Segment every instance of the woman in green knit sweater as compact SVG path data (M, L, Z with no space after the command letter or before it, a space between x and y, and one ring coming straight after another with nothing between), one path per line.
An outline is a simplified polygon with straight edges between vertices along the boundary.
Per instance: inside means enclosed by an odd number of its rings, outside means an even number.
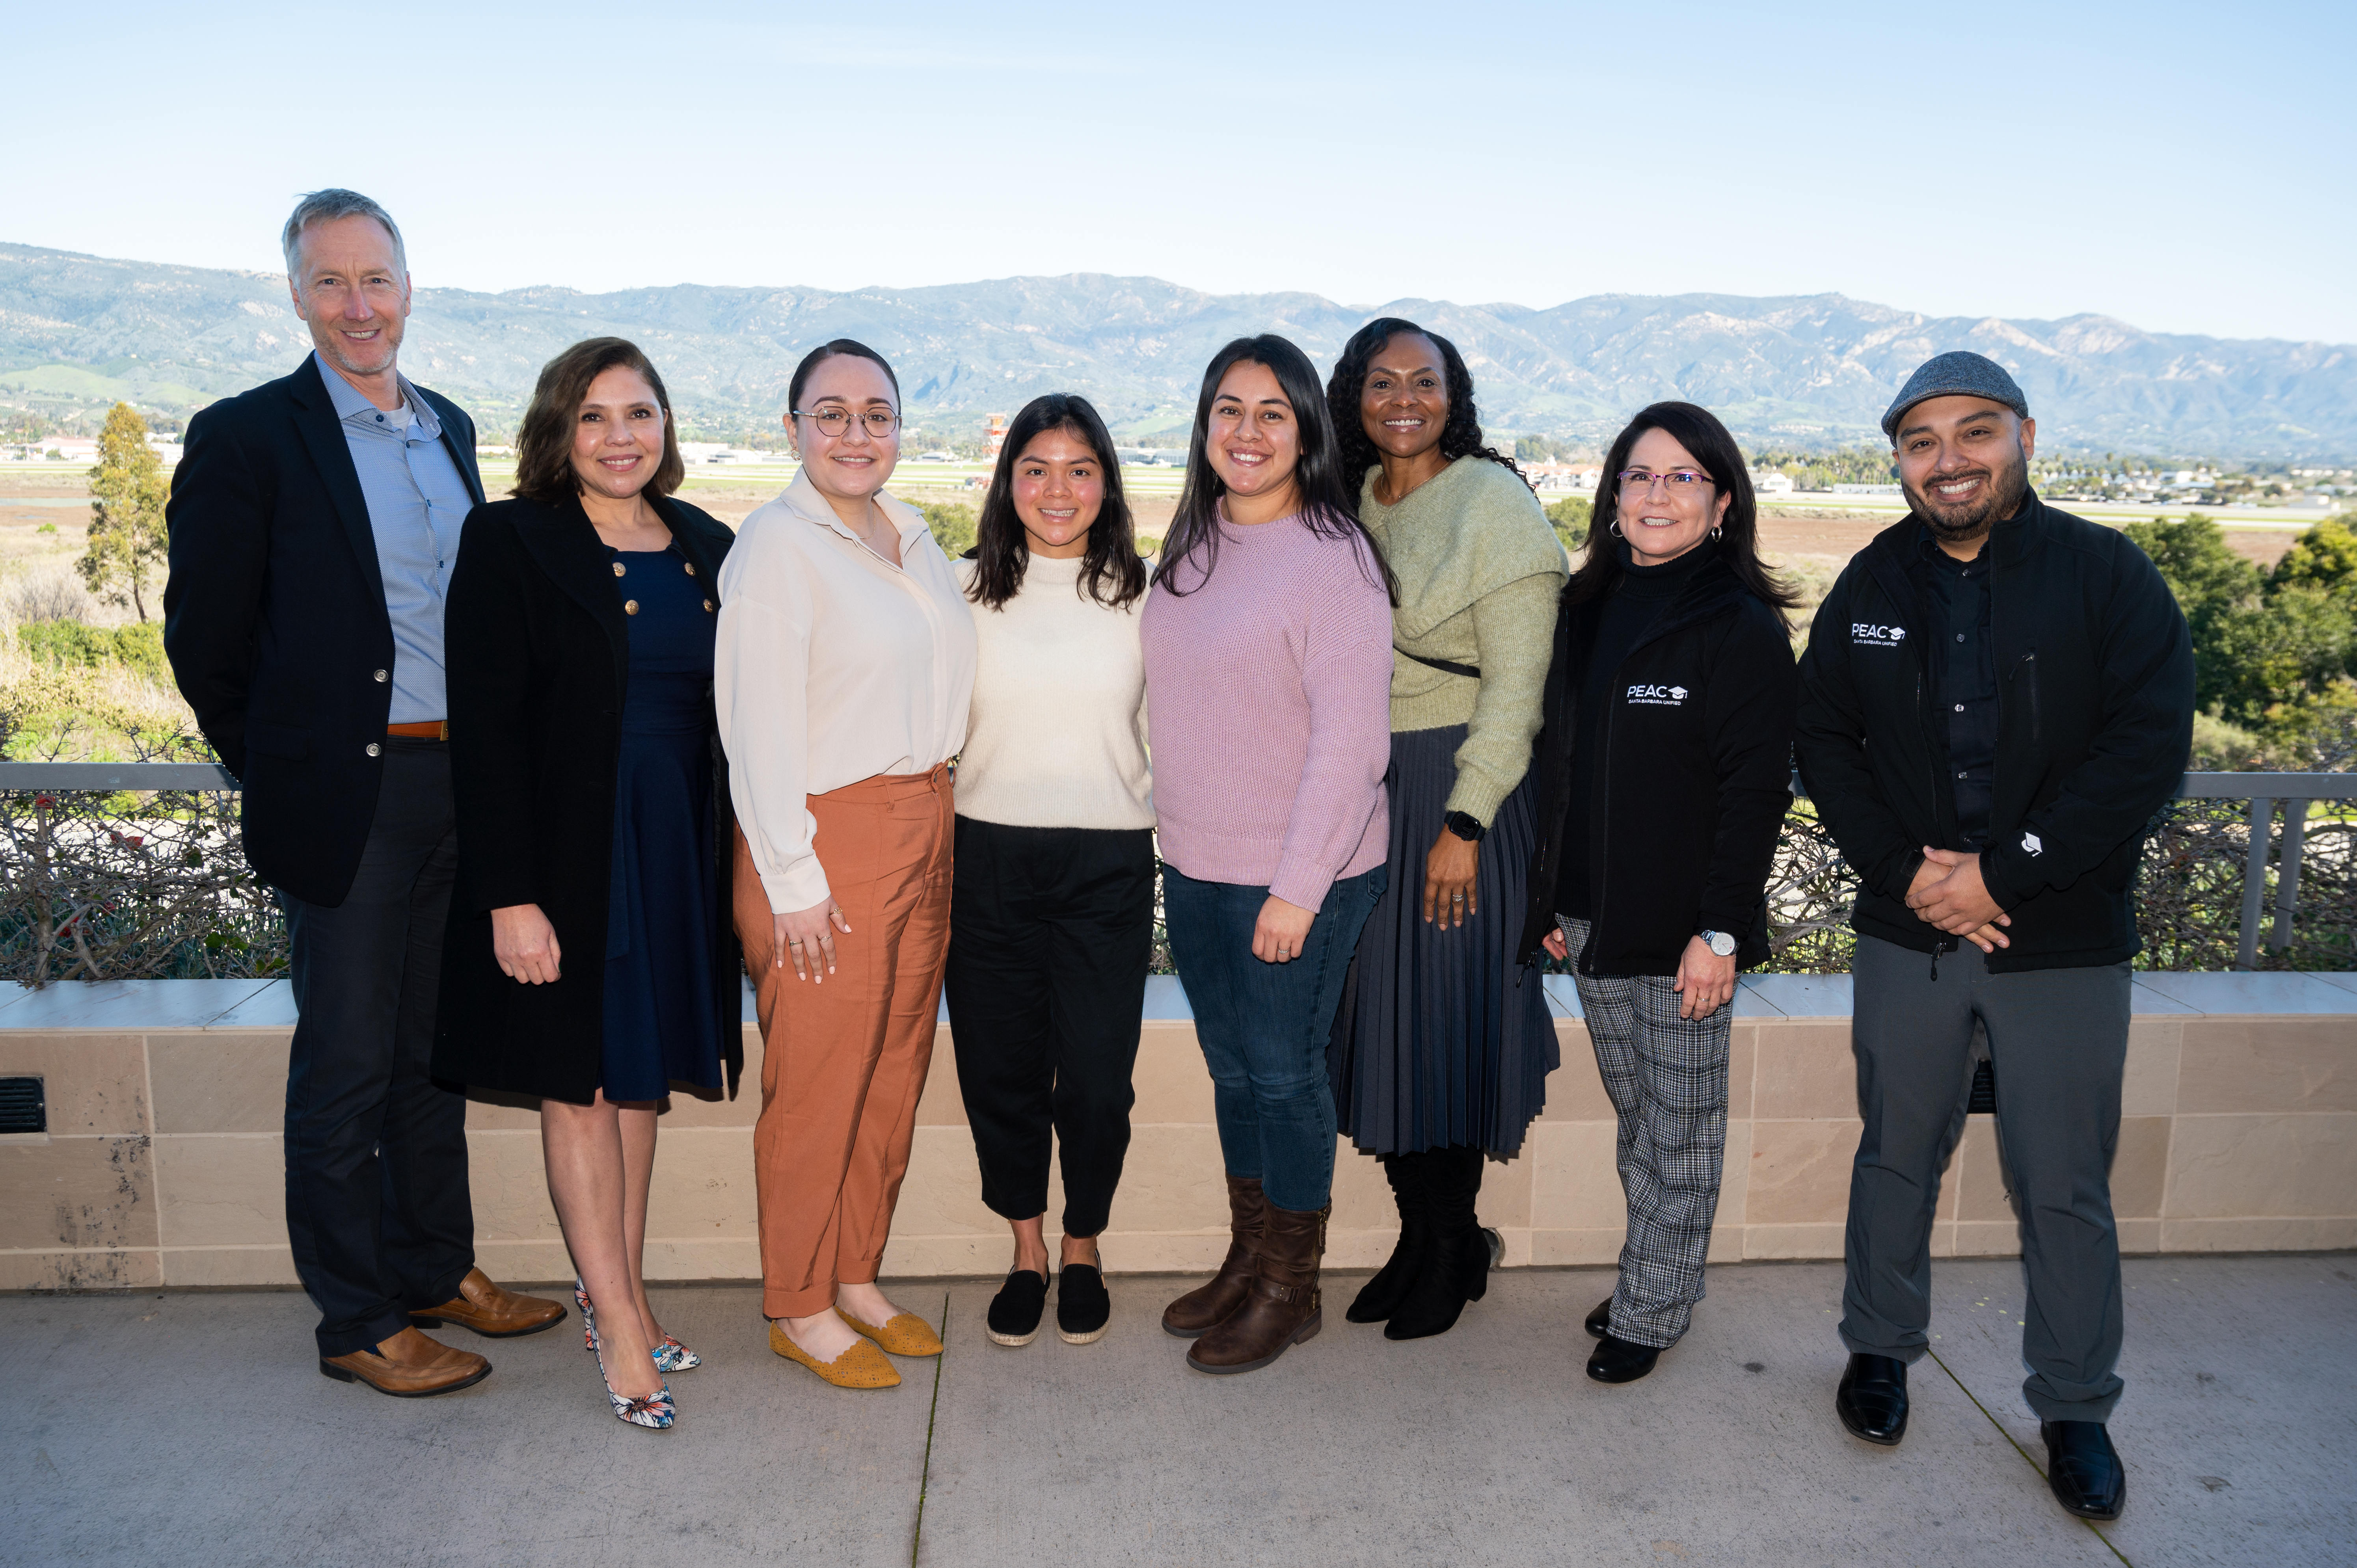
M1560 1059L1538 973L1517 972L1515 942L1535 827L1530 767L1567 562L1536 499L1512 461L1483 445L1466 365L1449 341L1397 317L1370 321L1348 343L1329 384L1329 401L1351 472L1364 475L1359 516L1399 578L1391 703L1391 830L1388 889L1363 929L1328 1058L1341 1131L1382 1161L1402 1215L1399 1245L1346 1313L1352 1322L1386 1321L1386 1337L1405 1340L1445 1332L1483 1291L1500 1242L1475 1217L1484 1155L1511 1159L1544 1101L1545 1076Z

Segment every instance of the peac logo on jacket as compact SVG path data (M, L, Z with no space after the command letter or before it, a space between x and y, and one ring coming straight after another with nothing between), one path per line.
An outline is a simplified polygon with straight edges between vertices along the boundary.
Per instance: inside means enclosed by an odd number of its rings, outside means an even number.
M2042 843L2039 836L2033 833L2025 832L2021 841L2023 848L2034 857L2042 854Z
M1867 623L1853 623L1851 629L1854 643L1884 648L1898 648L1908 635L1903 626Z
M1688 689L1681 685L1635 684L1628 688L1627 701L1631 703L1653 705L1681 705L1689 694Z

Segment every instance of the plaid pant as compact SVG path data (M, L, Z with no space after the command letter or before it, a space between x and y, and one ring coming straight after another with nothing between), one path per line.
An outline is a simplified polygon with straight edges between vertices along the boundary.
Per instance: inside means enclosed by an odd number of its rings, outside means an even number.
M1703 1299L1705 1262L1720 1188L1727 1118L1731 1002L1704 1019L1683 1020L1671 978L1593 976L1574 974L1603 1083L1618 1115L1616 1161L1628 1205L1628 1225L1610 1314L1612 1336L1635 1344L1667 1348L1686 1333L1694 1304ZM1585 949L1590 922L1557 916L1575 961Z

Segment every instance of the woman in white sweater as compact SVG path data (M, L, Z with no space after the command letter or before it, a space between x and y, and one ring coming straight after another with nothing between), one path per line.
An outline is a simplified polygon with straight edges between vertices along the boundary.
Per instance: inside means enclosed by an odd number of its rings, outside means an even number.
M1050 393L1026 405L1011 424L981 517L976 549L956 564L974 612L979 654L968 732L955 777L955 852L946 991L961 1089L978 1155L984 1200L1014 1231L1014 1265L987 1314L989 1337L1010 1348L1037 1338L1049 1272L1044 1233L1051 1130L1060 1148L1064 1196L1057 1329L1069 1344L1101 1339L1111 1316L1097 1247L1129 1142L1132 1082L1152 940L1155 865L1138 615L1146 584L1108 433L1094 409L1080 397Z

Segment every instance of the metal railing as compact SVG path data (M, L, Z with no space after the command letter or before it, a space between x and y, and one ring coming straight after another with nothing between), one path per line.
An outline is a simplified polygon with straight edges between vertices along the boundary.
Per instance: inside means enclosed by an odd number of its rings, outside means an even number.
M2187 772L2176 795L2181 800L2247 800L2251 801L2242 880L2236 968L2255 968L2261 942L2278 950L2291 945L2309 809L2316 800L2357 801L2357 773ZM94 792L159 791L235 792L240 786L225 768L207 763L0 762L0 792ZM2266 906L2271 857L2275 879L2272 921ZM1795 795L1806 799L1797 773L1792 781Z
M2357 800L2357 773L2233 771L2190 771L2185 774L2174 798L2196 800L2250 800L2249 832L2244 875L2236 969L2255 969L2264 929L2266 945L2280 950L2291 944L2307 822L2310 806L2317 800ZM2276 839L2273 825L2279 807L2284 819L2279 851L2276 858L2276 885L2272 930L2265 930L2269 853ZM1808 797L1797 769L1790 785L1797 800Z
M2357 773L2188 772L2179 798L2251 800L2249 844L2244 870L2237 968L2255 968L2265 908L2266 873L2274 815L2280 805L2284 822L2276 867L2276 893L2272 930L2267 933L2267 945L2279 950L2290 944L2308 815L2313 800L2357 799Z

